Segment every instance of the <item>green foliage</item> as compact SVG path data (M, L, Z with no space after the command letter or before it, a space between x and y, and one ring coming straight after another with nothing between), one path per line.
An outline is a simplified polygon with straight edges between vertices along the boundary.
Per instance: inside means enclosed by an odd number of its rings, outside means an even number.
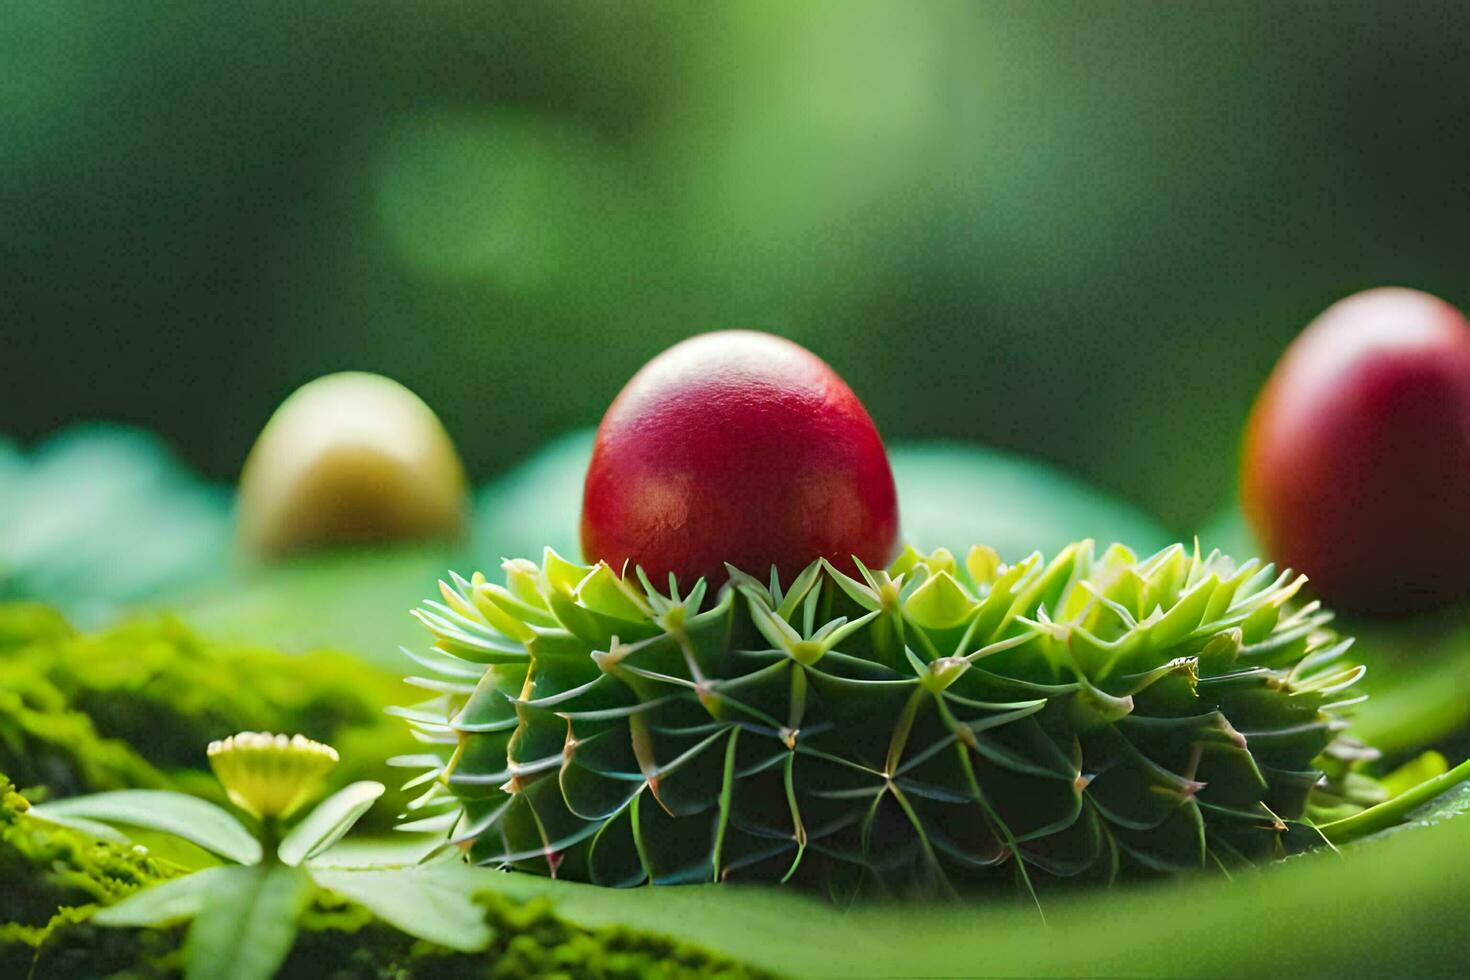
M548 551L543 565L507 562L505 586L457 577L417 613L437 641L419 660L430 675L414 682L440 696L403 714L439 753L403 761L424 766L429 788L413 807L427 813L449 807L439 824L478 861L610 885L794 878L837 890L871 886L926 892L1004 880L1111 880L1123 873L1180 871L1279 856L1292 845L1321 842L1309 828L1325 784L1334 808L1372 802L1349 777L1363 750L1338 736L1360 669L1341 660L1350 645L1325 627L1332 616L1314 604L1286 609L1302 582L1252 560L1241 565L1172 547L1143 560L1117 545L1098 557L1084 541L1045 563L1037 553L1012 566L978 547L961 564L949 552L906 553L890 569L853 579L824 564L813 564L785 589L731 570L732 585L711 598L702 582L683 598L600 566L577 566Z
M443 873L444 868L425 867L388 870L322 870L313 872L314 880L323 887L370 910L382 920L407 933L452 949L471 952L485 949L493 936L480 911L468 900L477 889L461 876Z
M118 823L179 836L242 866L215 866L134 894L92 916L93 923L106 926L169 926L191 919L182 950L182 966L190 979L269 980L293 947L300 917L320 890L313 870L300 867L301 862L342 837L383 792L382 783L355 783L323 802L270 851L261 846L276 842L284 810L255 809L262 822L255 836L232 815L196 797L158 791L126 790L79 797L33 808L33 815L86 829L100 822ZM230 771L237 784L231 793L269 794L275 782L278 799L292 799L306 784L310 771L289 764L321 756L319 744L264 741L220 750L238 754ZM403 907L413 908L421 896L410 888L388 889L385 920L405 930L418 919L393 914ZM454 894L436 905L454 907L483 935L468 948L485 946L481 914L466 894ZM436 928L420 938L443 938ZM233 797L240 806L261 801ZM381 915L382 907L363 903ZM220 777L230 787L230 777Z
M1334 845L1350 843L1372 835L1398 829L1411 824L1431 825L1458 814L1466 808L1465 786L1470 780L1470 760L1451 770L1438 772L1406 789L1394 798L1320 827L1323 836Z
M180 837L227 860L247 864L257 863L263 857L260 843L236 818L213 803L186 794L153 790L119 790L61 800L38 806L34 812L42 818L61 823L84 821L86 825L117 823L141 827Z
M1426 827L1415 819L1396 832L1359 842L1338 853L1326 849L1229 876L1201 876L1153 886L1058 894L1045 901L1043 918L1033 906L1008 900L975 901L959 905L861 904L837 911L829 903L791 889L713 885L613 890L536 876L470 868L509 897L545 896L562 917L591 928L614 922L630 928L656 928L776 972L794 976L1050 976L1105 977L1459 976L1470 946L1463 919L1470 896L1470 877L1458 872L1458 858L1470 849L1470 820L1461 815Z
M264 646L294 652L335 648L396 666L397 643L413 637L400 613L401 596L415 594L453 555L445 547L351 548L255 568L237 563L234 553L233 493L229 488L209 484L176 460L153 434L120 425L80 425L62 432L28 453L0 443L0 601L35 600L51 605L86 627L107 625L132 608L168 603L209 637L240 646Z
M412 938L374 919L366 910L325 895L306 911L292 949L276 975L284 980L320 980L322 976L439 980L519 980L538 977L636 980L644 977L753 979L781 972L780 968L750 966L691 942L665 938L669 924L633 928L613 924L593 927L576 926L557 914L552 900L537 896L514 898L487 891L476 896L492 940L481 953L465 953ZM0 968L8 976L25 976L34 963L37 977L172 977L178 974L182 941L178 929L107 929L90 924L81 913L63 913L39 950L11 939L0 925Z
M364 781L347 786L321 803L296 825L279 844L278 857L283 863L293 866L320 855L337 842L355 826L382 795L385 788L382 783Z
M277 866L218 869L229 875L221 887L212 889L198 910L185 939L183 954L190 980L269 980L294 945L298 917L310 900L314 889L308 876L302 869Z
M664 922L634 915L625 921L612 914L599 920L582 915L576 925L560 914L558 896L518 891L506 876L453 864L440 864L413 872L407 887L472 895L485 911L484 925L489 935L488 946L479 954L458 954L430 943L417 943L406 956L400 944L382 942L385 930L369 931L363 938L370 945L351 956L372 976L391 976L400 969L410 976L461 978L582 977L590 978L697 977L743 978L789 972L770 956L758 956L763 967L754 967L708 950L707 944L693 938L673 939L666 935L695 932L689 916L665 907ZM329 877L335 888L345 874L379 879L365 888L381 890L393 887L393 872L340 872ZM307 932L287 965L285 975L292 975L293 962L309 957L313 935ZM362 891L352 887L348 892L358 898Z
M414 745L382 709L404 695L400 681L347 655L325 651L290 657L261 647L208 643L173 618L133 620L98 634L76 634L53 612L29 604L0 605L0 771L8 771L17 784L58 796L127 788L176 788L222 803L225 796L207 768L204 747L213 739L244 730L299 732L334 743L345 761L331 774L333 788L366 778L397 782L383 760ZM379 810L384 820L397 802Z
M150 857L143 849L115 841L95 839L88 834L28 817L29 804L4 774L0 773L0 864L7 887L0 889L0 920L28 925L43 924L59 907L111 903L136 892L139 888L173 877L180 870Z
M178 614L192 628L212 640L237 645L263 644L291 653L328 649L347 651L366 663L397 670L401 662L398 646L417 640L417 632L404 615L406 595L417 595L457 554L439 546L349 548L304 556L242 573L238 580L194 594L179 603Z
M207 484L175 460L155 435L120 426L88 425L65 430L28 455L0 448L0 599L38 598L63 607L70 614L92 621L102 619L124 604L175 593L221 576L227 565L231 528L229 492Z
M1425 745L1438 745L1451 760L1470 753L1470 688L1464 681L1470 674L1470 605L1464 604L1434 613L1396 620L1356 620L1350 626L1358 631L1369 673L1365 679L1373 697L1364 707L1359 724L1361 732L1398 758Z
M1463 792L1425 807L1401 831L1352 845L1343 856L1323 851L1263 871L1173 885L1056 896L1046 904L1046 918L1006 900L951 907L861 906L843 911L789 890L732 886L692 886L621 891L445 864L418 873L443 874L456 890L477 895L493 938L485 953L471 955L412 940L339 897L321 894L303 916L301 933L280 974L291 979L339 975L378 977L743 976L760 971L788 975L1099 975L1178 976L1182 969L1202 975L1403 975L1447 971L1470 953L1460 918L1470 896L1470 880L1445 871L1446 858L1470 847L1470 824L1455 815L1466 807ZM177 929L96 929L87 908L59 912L41 944L34 929L0 925L0 975L24 977L34 964L37 977L174 975L181 938ZM95 855L107 853L124 862L140 861L135 852L23 819L24 807L8 789L0 792L0 843L7 860L4 881L22 888L0 890L0 903L13 903L41 873L54 873L58 841L74 842L61 867L96 875ZM66 900L88 903L133 892L120 875L107 884L62 892ZM46 842L19 874L11 863L16 823L27 829L29 849ZM1301 909L1312 909L1312 929L1302 932ZM1159 923L1167 923L1168 942L1159 941Z
M221 874L252 869L214 868L179 878L181 870L152 858L141 848L98 838L33 817L25 801L0 774L0 929L0 976L173 977L182 964L183 935L178 928L103 929L91 921L98 908L134 896L150 898L164 889L197 882L201 889L172 912L155 905L155 913L164 920L198 910L211 882L230 884ZM717 955L645 931L613 926L579 927L557 917L547 898L505 896L460 880L454 893L462 900L472 894L488 949L476 956L415 939L384 924L365 908L327 891L316 891L300 919L300 931L278 975L290 978L318 978L322 976L507 978L532 976L641 977L652 975L745 977L759 974ZM208 959L226 970L239 960L222 949L243 934L235 906L215 905L219 927L196 941L218 943ZM241 903L255 892L231 886L222 891ZM393 873L377 872L387 876L375 889L391 890ZM332 872L335 881L358 872Z
M314 905L352 901L386 924L426 942L464 953L481 952L495 937L472 885L450 867L338 870L305 863L340 839L384 792L380 782L354 783L320 803L281 838L295 798L322 775L316 764L331 750L303 739L273 738L244 733L210 746L210 758L235 803L261 819L254 835L231 814L193 796L153 790L122 790L72 798L28 808L28 816L113 840L112 823L181 837L236 864L211 867L143 889L93 913L85 922L99 926L168 928L189 922L177 960L189 980L267 980L278 973L293 950L304 913ZM18 811L29 806L16 794L13 803ZM32 930L22 935L40 940L45 936Z

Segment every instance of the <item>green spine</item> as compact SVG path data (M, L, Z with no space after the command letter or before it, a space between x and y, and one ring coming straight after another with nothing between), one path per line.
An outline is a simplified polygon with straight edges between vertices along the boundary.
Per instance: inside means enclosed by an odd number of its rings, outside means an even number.
M890 569L848 576L823 561L783 588L732 570L728 587L662 593L643 577L570 563L548 550L540 567L523 559L506 562L504 585L456 576L415 613L435 637L430 651L410 654L428 673L409 682L437 693L435 699L402 711L428 751L393 761L421 769L413 826L440 829L473 860L617 886L750 878L793 879L820 887L940 890L979 886L1003 876L1107 880L1132 871L1169 872L1278 856L1310 830L1313 796L1366 751L1341 736L1341 713L1363 668L1342 662L1351 643L1326 628L1332 616L1315 602L1287 609L1304 580L1264 564L1172 547L1143 560L1116 544L1099 557L1085 540L1046 562L1037 554L1009 567L978 546L961 562L944 550L927 557L909 550Z

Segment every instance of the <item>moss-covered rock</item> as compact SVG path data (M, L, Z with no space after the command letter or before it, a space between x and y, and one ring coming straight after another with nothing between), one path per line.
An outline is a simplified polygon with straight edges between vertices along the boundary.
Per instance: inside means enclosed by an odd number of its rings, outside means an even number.
M383 714L384 706L402 701L406 692L399 679L343 653L321 652L293 656L257 647L211 644L169 616L136 620L96 634L77 633L53 610L30 604L0 604L0 768L36 799L123 788L174 788L223 803L223 792L208 771L204 747L212 740L243 730L298 732L333 744L344 760L333 774L332 788L366 777L396 787L403 776L385 765L386 759L416 747L399 723ZM385 828L404 800L392 795L368 817Z

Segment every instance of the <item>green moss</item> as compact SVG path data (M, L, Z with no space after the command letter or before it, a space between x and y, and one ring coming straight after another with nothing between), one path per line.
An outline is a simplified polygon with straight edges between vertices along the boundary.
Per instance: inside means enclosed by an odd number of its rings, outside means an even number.
M142 847L103 840L29 816L29 803L0 772L0 878L7 886L0 890L0 920L27 925L44 925L59 907L111 903L141 888L180 873L180 869L155 859Z
M552 904L542 898L521 903L499 895L489 894L479 897L496 936L488 950L474 954L457 953L389 930L354 906L319 904L308 916L306 927L279 975L284 978L314 980L324 975L383 978L433 977L448 980L480 978L564 977L568 978L719 977L740 978L764 975L713 953L663 938L620 928L589 930L571 925L556 916Z
M179 874L181 870L149 855L145 849L99 839L28 816L29 803L0 772L0 883L0 976L26 976L41 951L56 967L38 975L87 975L95 971L75 962L74 950L80 940L88 948L87 961L100 969L121 968L142 954L137 942L127 943L86 923L94 908L117 901L146 886Z
M0 656L9 653L17 648L38 642L51 642L68 638L73 631L61 613L50 607L35 603L10 603L0 606Z
M0 768L36 798L124 788L175 788L222 802L222 791L207 770L205 747L209 741L243 730L298 732L331 743L344 759L333 775L334 786L369 777L395 787L403 775L385 767L387 757L414 750L415 744L382 709L405 698L401 680L343 653L323 652L294 656L255 647L208 643L171 617L140 619L94 635L76 633L52 610L29 604L0 605ZM368 826L386 827L405 800L391 796L372 813Z

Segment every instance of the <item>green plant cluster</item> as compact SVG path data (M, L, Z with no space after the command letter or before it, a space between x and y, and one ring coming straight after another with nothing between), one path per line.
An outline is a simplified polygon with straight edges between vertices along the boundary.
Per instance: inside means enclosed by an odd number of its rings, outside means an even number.
M100 839L29 816L29 804L0 773L0 923L0 976L108 976L147 977L176 975L183 933L178 929L105 929L89 921L96 909L179 874L183 870L155 858L142 848ZM489 892L478 896L495 939L484 953L463 954L411 938L384 925L363 909L323 891L302 919L303 930L280 976L309 978L329 976L404 978L419 976L478 978L541 977L749 977L755 972L691 946L625 928L581 929L557 918L548 899L520 901Z
M331 789L363 778L396 784L384 760L414 745L398 724L383 714L383 707L403 697L401 681L346 654L325 651L293 656L262 648L210 643L169 616L135 620L96 634L78 633L55 610L31 604L0 604L0 769L36 799L126 788L172 788L223 803L223 792L208 770L203 747L212 740L242 730L299 732L332 742L345 760L333 774ZM373 814L383 828L401 800L390 799Z

